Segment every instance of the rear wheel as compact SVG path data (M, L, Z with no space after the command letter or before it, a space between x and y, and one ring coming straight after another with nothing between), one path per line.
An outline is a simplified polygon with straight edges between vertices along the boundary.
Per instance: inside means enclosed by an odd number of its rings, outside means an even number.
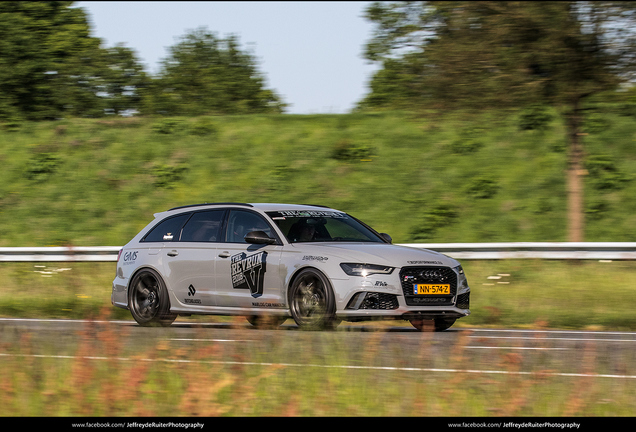
M336 307L333 291L329 280L320 271L313 269L305 269L300 272L293 282L289 291L289 302L291 315L298 326L303 329L309 329L313 330L324 329L334 329L340 322L336 317L335 313Z
M149 269L144 269L136 274L131 281L128 300L129 308L134 319L142 326L170 326L178 315L170 313L170 304L167 290L162 278L156 271Z
M456 319L442 318L430 320L416 319L410 320L410 322L417 330L425 332L430 332L434 331L438 332L446 330L452 326L455 323Z

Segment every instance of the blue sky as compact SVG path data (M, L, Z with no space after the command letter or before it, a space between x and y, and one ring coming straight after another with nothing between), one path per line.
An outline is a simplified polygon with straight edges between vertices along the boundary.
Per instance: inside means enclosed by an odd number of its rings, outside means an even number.
M253 53L267 82L267 87L274 89L290 106L286 111L293 114L340 113L349 112L366 93L369 79L378 66L370 64L362 56L364 44L371 38L372 24L361 17L369 2L257 2L197 2L145 1L139 2L83 1L74 4L87 10L94 36L101 38L108 47L121 43L135 51L149 73L157 73L159 61L167 55L167 48L175 44L180 36L193 29L204 27L222 38L232 34L238 36L242 48Z

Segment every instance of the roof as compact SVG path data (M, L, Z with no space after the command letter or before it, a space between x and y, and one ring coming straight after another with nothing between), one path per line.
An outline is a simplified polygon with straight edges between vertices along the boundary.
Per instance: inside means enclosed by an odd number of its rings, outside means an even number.
M206 203L186 205L172 208L166 211L154 214L155 218L163 213L191 208L203 208L208 207L212 208L221 206L226 207L244 207L255 208L265 212L274 211L305 210L314 209L318 208L339 211L322 205L303 205L295 204L273 203L248 203L226 202L222 202L218 203Z

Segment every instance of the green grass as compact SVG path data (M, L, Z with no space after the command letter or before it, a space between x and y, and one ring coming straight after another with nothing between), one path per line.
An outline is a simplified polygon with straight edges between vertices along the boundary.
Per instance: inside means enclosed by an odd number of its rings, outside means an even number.
M69 119L46 123L25 123L16 131L0 130L0 224L3 228L0 246L97 245L122 245L151 220L154 213L182 204L223 201L308 203L332 206L350 212L400 242L566 241L565 138L562 122L556 117L544 131L520 131L517 113L422 115L392 112L378 114L235 116L170 119L135 118L105 120ZM592 166L586 179L586 241L636 241L636 182L632 178L636 168L636 119L607 113L609 127L594 130L584 137L588 157L606 162Z
M636 291L632 288L636 274L636 265L630 261L621 262L525 260L503 260L499 261L462 261L471 287L471 316L457 320L456 326L468 327L480 326L530 328L636 330L636 319L631 306L636 303ZM98 315L103 308L112 309L113 318L132 319L128 311L112 307L110 303L111 286L115 268L114 263L76 263L72 264L38 263L3 263L0 268L0 316L32 318L90 318ZM199 317L194 319L212 321L220 319L212 317ZM410 325L398 321L397 325ZM396 325L389 320L388 325Z

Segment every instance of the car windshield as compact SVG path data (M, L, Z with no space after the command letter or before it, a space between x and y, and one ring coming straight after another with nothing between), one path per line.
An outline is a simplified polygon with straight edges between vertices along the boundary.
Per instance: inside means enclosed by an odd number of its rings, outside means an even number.
M342 212L328 211L280 211L267 213L280 229L290 243L305 242L376 242L380 243L384 242L376 233L352 217Z

